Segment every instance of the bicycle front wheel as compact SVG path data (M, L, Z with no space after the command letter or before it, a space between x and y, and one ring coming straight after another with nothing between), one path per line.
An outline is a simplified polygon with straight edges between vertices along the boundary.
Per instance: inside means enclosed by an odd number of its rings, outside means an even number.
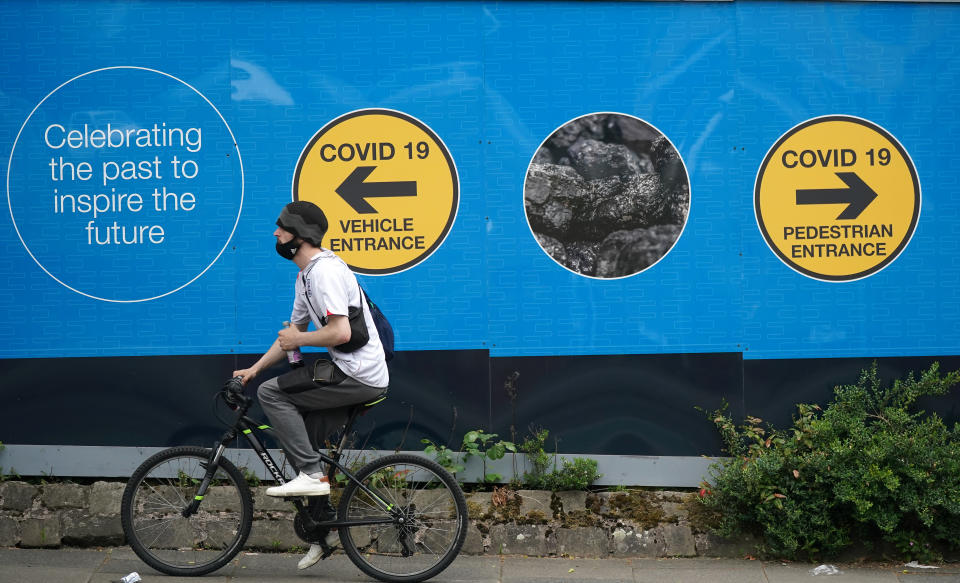
M197 490L204 477L211 450L199 447L174 447L160 452L149 458L136 470L125 488L121 505L121 522L128 542L133 550L145 563L163 573L178 576L200 576L216 570L227 564L240 551L251 529L253 508L251 492L243 476L229 460L221 459L209 487L196 512L184 517L183 511L195 500Z
M386 582L420 582L437 575L455 559L465 540L468 523L466 503L461 489L453 477L435 462L418 456L398 454L376 460L360 469L355 476L359 482L351 481L344 490L338 509L338 521L368 521L368 525L339 527L339 534L344 550L353 563L367 575Z

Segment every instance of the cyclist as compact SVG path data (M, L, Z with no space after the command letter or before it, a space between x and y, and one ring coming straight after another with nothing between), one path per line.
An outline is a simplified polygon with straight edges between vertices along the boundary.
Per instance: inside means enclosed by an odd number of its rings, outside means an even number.
M294 262L300 269L296 282L290 327L279 330L275 341L263 356L249 368L234 371L234 376L240 376L245 384L266 369L284 359L285 353L303 346L327 347L330 356L302 369L263 382L258 388L258 398L274 429L287 456L299 470L299 475L285 484L267 489L266 494L272 496L321 496L329 494L330 486L322 468L317 450L327 437L345 422L348 406L370 401L388 390L389 374L377 331L355 276L341 259L320 245L328 226L327 218L319 207L308 201L294 201L285 206L276 222L276 250L281 256ZM301 569L311 566L320 558L319 545L314 545L300 564ZM365 331L370 340L358 348L345 346L354 336L362 338ZM355 315L359 306L360 316L350 320L351 306ZM316 330L307 331L311 320Z

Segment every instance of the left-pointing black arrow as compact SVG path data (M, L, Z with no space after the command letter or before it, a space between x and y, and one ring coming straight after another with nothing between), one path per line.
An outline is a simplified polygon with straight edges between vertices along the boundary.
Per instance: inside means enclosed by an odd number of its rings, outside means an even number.
M417 196L417 183L413 181L373 182L365 182L365 179L377 168L374 166L358 166L352 172L335 191L359 214L370 214L379 212L364 199L374 197L384 197Z
M846 184L848 188L818 189L796 189L796 201L797 205L822 204L848 204L845 210L838 216L836 220L849 220L856 219L872 202L879 195L871 188L854 172L837 172L836 175Z

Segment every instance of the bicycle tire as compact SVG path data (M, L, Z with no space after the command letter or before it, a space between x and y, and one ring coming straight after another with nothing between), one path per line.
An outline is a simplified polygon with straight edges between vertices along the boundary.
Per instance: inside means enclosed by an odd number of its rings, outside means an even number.
M413 583L426 580L440 573L456 558L466 538L468 523L466 502L462 491L453 476L432 460L409 454L397 454L384 457L367 464L356 473L356 478L384 501L400 509L405 519L403 525L392 524L339 527L340 541L350 560L367 575L388 583ZM350 481L343 492L338 509L338 521L365 518L390 518L390 513L384 510L354 481ZM404 538L407 542L407 551L413 550L412 556L403 556Z
M128 543L136 554L149 566L167 575L182 576L200 576L213 572L230 562L242 548L250 532L252 523L253 505L251 492L242 474L229 460L221 458L216 474L196 513L186 518L180 513L194 499L196 490L206 471L204 467L210 456L210 448L182 446L161 451L144 461L135 471L126 485L121 502L121 522Z

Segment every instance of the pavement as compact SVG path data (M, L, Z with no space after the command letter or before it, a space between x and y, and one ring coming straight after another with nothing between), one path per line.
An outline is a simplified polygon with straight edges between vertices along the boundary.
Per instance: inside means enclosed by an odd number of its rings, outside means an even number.
M913 568L900 564L835 564L841 573L832 575L813 575L810 571L819 565L777 561L695 558L667 559L609 559L531 558L519 556L461 556L432 582L496 583L597 582L652 583L787 583L796 582L819 583L872 583L876 582L943 583L960 582L960 564L946 564L935 569ZM0 583L111 583L134 571L138 572L144 583L197 583L197 578L170 577L157 573L138 559L128 547L96 549L34 549L0 548ZM198 580L213 582L256 582L287 583L313 581L328 583L372 581L351 564L343 554L336 555L303 572L295 567L300 555L243 553L221 570Z

